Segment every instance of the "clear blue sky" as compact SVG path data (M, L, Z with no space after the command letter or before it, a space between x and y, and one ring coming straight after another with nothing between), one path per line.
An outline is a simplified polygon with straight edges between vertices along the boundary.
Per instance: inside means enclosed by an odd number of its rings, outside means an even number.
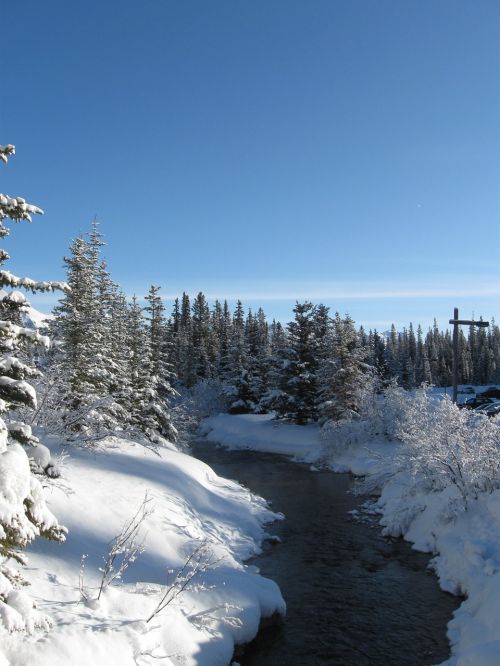
M2 4L2 25L9 28L1 41L2 101L0 109L1 143L15 143L19 154L1 169L0 191L24 196L47 211L31 225L19 225L5 244L12 255L8 270L44 279L63 277L62 258L72 238L87 229L96 214L108 241L106 254L114 277L128 293L144 293L150 283L161 284L167 297L185 290L242 299L249 305L262 304L269 315L288 320L295 298L321 300L369 327L430 322L435 315L444 327L455 305L466 315L500 316L500 4L495 0L185 0L109 0L86 2L24 0Z

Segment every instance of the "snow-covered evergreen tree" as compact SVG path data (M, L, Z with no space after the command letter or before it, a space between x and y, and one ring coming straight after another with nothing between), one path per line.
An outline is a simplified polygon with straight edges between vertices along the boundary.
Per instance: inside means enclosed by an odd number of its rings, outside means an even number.
M22 294L16 291L3 295L1 300L0 341L0 413L4 415L0 419L0 624L9 630L22 629L32 624L30 613L24 614L21 609L32 605L20 599L21 592L15 588L20 579L19 574L7 563L12 559L22 563L26 561L20 550L25 547L37 536L41 535L50 539L63 540L65 531L46 506L41 485L30 470L29 454L36 461L36 449L43 446L32 433L31 427L15 418L15 411L21 407L35 409L37 405L36 393L28 379L38 375L37 371L21 360L20 353L25 344L32 343L48 346L48 339L33 330L14 324L11 316L3 316L10 310L12 314L19 311L19 306L28 304ZM13 198L0 193L0 239L10 233L4 222L7 217L16 222L23 220L31 221L32 214L42 214L42 210L19 197ZM0 273L1 289L23 287L33 292L66 288L63 284L55 282L38 282L26 277L20 278L1 268ZM0 160L6 162L15 152L14 145L0 146ZM0 266L10 257L5 250L0 250Z
M252 315L250 310L245 327L245 335L247 343L248 353L248 362L249 388L254 406L254 411L261 411L260 402L269 389L270 355L270 350L269 327L263 309L260 307L256 315Z
M255 405L250 386L248 346L245 331L245 317L242 303L238 300L233 317L225 370L223 377L223 385L225 393L229 400L229 411L233 413L242 413L254 411Z
M157 287L153 287L148 294L148 306L143 309L134 296L128 310L126 344L128 360L128 376L126 397L123 403L128 414L131 434L139 434L156 444L165 445L165 440L175 441L177 432L171 421L170 399L177 394L170 383L173 377L168 358L169 353L166 336L166 323L163 316L163 305L159 296ZM147 320L144 315L145 309L150 314Z
M322 369L321 376L321 384L319 393L321 402L319 410L322 420L338 420L351 418L359 413L366 381L366 376L372 373L372 369L364 362L364 351L361 345L351 317L341 318L337 312L334 319L334 328L332 354Z
M95 220L88 238L80 237L75 239L70 246L70 256L64 259L67 270L67 279L71 289L54 310L55 318L51 324L51 329L58 344L58 352L52 360L61 373L61 382L57 390L64 395L65 412L61 416L68 431L91 438L125 426L128 415L122 403L126 387L125 363L127 354L126 349L119 349L114 333L120 298L117 286L111 279L105 261L101 259L102 235ZM122 321L124 314L122 306L121 315ZM123 320L118 326L123 327Z
M146 430L151 437L152 431L170 441L175 441L177 433L172 423L170 413L170 401L178 394L173 387L176 377L172 366L169 360L171 353L170 349L171 345L168 335L167 323L164 316L165 307L159 293L160 287L151 286L146 298L148 305L144 308L147 315L147 325L149 341L148 347L149 351L148 364L151 374L144 414L146 414L149 422ZM155 440L155 434L151 439Z
M294 309L295 319L288 323L286 346L277 352L281 358L281 373L278 391L275 396L274 407L279 415L302 425L314 420L317 414L317 375L318 365L317 350L315 340L315 307L311 302L297 303Z

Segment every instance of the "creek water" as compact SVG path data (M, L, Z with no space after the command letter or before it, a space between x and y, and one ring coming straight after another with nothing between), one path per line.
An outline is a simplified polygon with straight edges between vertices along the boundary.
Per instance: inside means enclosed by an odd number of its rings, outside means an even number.
M430 556L414 551L403 540L387 540L380 535L381 527L373 520L361 520L348 512L359 509L365 500L351 493L353 481L350 475L323 471L312 471L308 465L293 462L280 456L247 451L229 451L207 442L193 442L193 455L209 464L219 475L236 480L269 501L273 510L283 512L287 518L269 526L269 532L280 537L281 543L266 543L262 554L249 561L260 569L261 574L277 581L287 604L287 615L284 625L263 630L237 661L243 666L428 666L439 663L450 657L445 627L461 600L440 590L437 579L427 568Z

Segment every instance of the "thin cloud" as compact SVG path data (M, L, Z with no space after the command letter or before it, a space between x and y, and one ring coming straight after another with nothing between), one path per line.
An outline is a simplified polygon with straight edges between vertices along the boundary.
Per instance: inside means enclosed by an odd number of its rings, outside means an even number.
M359 285L351 287L326 285L322 287L315 285L308 287L303 285L298 287L260 289L255 290L242 287L239 291L220 289L211 289L203 292L206 298L211 301L218 299L267 302L268 301L281 301L310 300L314 301L327 300L366 300L459 298L490 297L500 297L500 285L451 286L447 287L440 286L410 287L366 287ZM169 293L163 293L163 299L172 300L179 296L181 292L173 292L169 290ZM198 293L199 289L185 290L190 294Z

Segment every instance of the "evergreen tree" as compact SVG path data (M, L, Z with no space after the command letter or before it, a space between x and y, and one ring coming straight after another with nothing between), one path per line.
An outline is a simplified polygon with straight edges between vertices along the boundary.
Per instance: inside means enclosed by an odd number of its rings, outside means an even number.
M263 308L259 308L257 315L252 317L252 323L247 328L246 334L247 344L249 351L249 377L250 391L254 405L255 411L261 411L260 402L269 389L270 351L269 328Z
M337 420L351 418L359 413L364 385L371 370L363 360L364 352L355 329L353 320L347 315L343 320L337 312L334 321L334 329L332 354L321 374L320 398L321 402L319 411L322 420Z
M188 379L191 385L200 379L207 379L212 377L216 354L212 330L210 324L210 310L203 293L199 292L192 305L191 332L191 342L190 355L192 359L191 369L192 377Z
M148 318L146 324L147 328L148 342L145 346L143 358L150 374L142 402L142 409L140 417L141 428L146 432L152 441L157 441L158 435L170 441L175 441L177 432L171 421L170 410L170 402L177 394L172 385L175 381L175 374L169 361L170 351L170 344L167 334L167 327L164 315L164 306L159 293L160 287L151 286L145 301L149 302L145 308Z
M301 425L315 419L317 414L317 379L318 361L315 340L315 307L311 302L297 303L294 309L295 319L288 324L287 346L282 352L284 357L281 369L280 387L281 391L276 406L279 415L289 419Z
M248 349L245 333L245 317L242 303L238 300L233 317L227 358L227 362L223 379L224 390L229 399L229 411L233 413L243 413L253 411L255 406L250 386Z
M105 262L99 257L103 241L95 220L87 240L82 237L75 239L70 247L70 256L63 259L67 269L67 278L70 289L54 310L55 318L51 324L51 329L58 343L59 353L51 358L55 371L60 373L59 393L64 396L65 413L61 416L68 430L91 438L123 426L128 417L121 404L124 392L126 352L118 347L112 333L113 312L117 306L117 287L112 281Z
M25 559L19 550L25 547L38 535L57 540L63 540L65 531L46 506L41 485L30 471L29 451L31 459L36 459L35 449L42 446L32 433L30 426L14 418L15 411L21 408L35 409L37 405L36 391L28 381L39 373L21 359L20 354L24 346L29 343L48 345L48 339L33 330L16 325L13 320L21 305L28 305L24 295L16 291L2 295L0 309L2 316L12 314L0 320L0 413L4 415L0 419L0 502L0 604L4 609L0 616L0 622L9 615L14 624L24 626L20 593L11 594L20 577L9 564L10 558L24 564ZM0 238L6 237L10 233L4 222L8 218L16 222L24 220L31 221L32 214L42 214L42 210L19 197L13 198L0 193ZM20 278L0 268L0 287L14 289L21 287L34 292L64 288L64 284L53 282L38 282L26 277ZM0 160L6 162L15 152L14 146L10 145L0 147ZM0 250L0 266L10 257L5 250Z

